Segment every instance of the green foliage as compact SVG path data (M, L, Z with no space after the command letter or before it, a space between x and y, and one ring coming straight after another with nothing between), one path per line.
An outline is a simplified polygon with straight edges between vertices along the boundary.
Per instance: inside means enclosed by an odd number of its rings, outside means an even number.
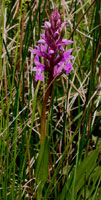
M38 186L37 195L37 199L40 200L41 200L42 196L42 191L45 184L48 179L48 171L49 155L49 145L48 138L46 137L44 142L42 143L39 154L36 167L36 178Z

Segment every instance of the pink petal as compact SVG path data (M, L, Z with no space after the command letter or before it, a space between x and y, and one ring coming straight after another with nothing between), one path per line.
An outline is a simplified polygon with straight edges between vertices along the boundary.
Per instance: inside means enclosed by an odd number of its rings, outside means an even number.
M45 28L50 28L51 27L51 23L47 21L44 23Z
M36 49L33 49L29 51L33 54L36 54L40 51Z
M39 57L36 55L34 59L34 62L36 66L42 68L43 69L45 65L40 63L39 61Z
M41 34L42 39L46 40L45 39L45 34Z
M67 74L70 73L71 70L73 70L73 66L72 68L73 64L70 62L68 62L64 67L64 69Z
M63 39L62 42L58 43L57 46L60 46L65 45L65 46L73 43L73 41L65 39Z
M58 37L59 35L59 31L58 30L54 33L54 37Z
M49 52L50 54L54 54L54 50L50 49Z
M31 69L33 70L31 71L37 71L36 67L35 67Z
M45 44L46 43L44 39L41 39L37 42L40 43Z
M68 57L71 53L73 49L74 48L71 48L69 49L63 53L65 59L68 58Z
M43 82L44 80L44 76L41 72L41 74L37 74L37 72L35 76L35 81L38 81L39 80Z
M57 65L54 67L54 76L53 74L54 77L61 73L62 69L63 69L63 65L61 64Z
M43 45L41 45L41 50L42 52L46 52L47 50L47 44Z
M74 42L72 40L62 39L62 42L70 44Z
M67 24L67 22L63 22L61 25L61 28L64 28Z

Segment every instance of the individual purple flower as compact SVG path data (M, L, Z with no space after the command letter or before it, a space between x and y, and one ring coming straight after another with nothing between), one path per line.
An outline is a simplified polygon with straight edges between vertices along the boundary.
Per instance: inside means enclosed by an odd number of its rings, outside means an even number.
M36 55L34 61L36 67L32 70L36 72L35 79L35 81L39 80L43 81L44 79L43 71L46 71L51 74L52 78L53 78L61 74L62 73L70 73L73 69L73 65L71 62L71 61L74 57L71 55L72 49L69 49L65 51L64 47L72 43L74 43L70 40L64 39L63 36L63 29L67 24L67 22L63 22L62 24L60 13L55 8L50 17L49 22L47 20L44 24L45 28L45 33L43 34L41 34L41 38L43 38L38 41L38 45L35 45L35 49L30 50L32 54L34 54ZM44 63L45 64L41 64L39 60L40 57L43 57Z
M34 64L35 62L36 67L35 67L31 70L36 72L35 79L35 81L39 80L44 81L44 75L42 73L44 70L45 65L44 65L39 62L39 57L36 55L34 59Z

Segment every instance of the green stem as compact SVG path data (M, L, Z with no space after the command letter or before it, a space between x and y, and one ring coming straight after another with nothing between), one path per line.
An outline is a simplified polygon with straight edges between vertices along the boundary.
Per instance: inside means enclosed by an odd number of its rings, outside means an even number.
M42 144L43 143L45 138L47 134L46 125L46 112L47 104L50 94L52 87L52 76L50 73L47 85L47 90L45 94L44 100L42 105L41 120L41 130L40 131L41 135L41 139L40 143Z

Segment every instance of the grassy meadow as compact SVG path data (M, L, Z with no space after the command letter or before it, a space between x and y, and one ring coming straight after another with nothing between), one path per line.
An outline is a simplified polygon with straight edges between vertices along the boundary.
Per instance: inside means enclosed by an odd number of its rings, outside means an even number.
M0 3L0 200L81 200L101 200L101 4L100 0L1 0ZM42 105L47 89L47 84L48 74L46 71L44 82L39 81L35 83L35 72L31 71L34 66L34 56L30 51L40 38L40 34L44 32L44 22L49 21L49 17L56 6L61 15L62 22L68 22L64 30L64 39L73 40L73 44L69 44L69 48L73 48L72 55L74 56L73 65L74 70L69 74L63 74L55 79L53 85L53 89L47 103L46 112L46 122L47 134L43 143L40 143L41 134L40 133L40 122Z

